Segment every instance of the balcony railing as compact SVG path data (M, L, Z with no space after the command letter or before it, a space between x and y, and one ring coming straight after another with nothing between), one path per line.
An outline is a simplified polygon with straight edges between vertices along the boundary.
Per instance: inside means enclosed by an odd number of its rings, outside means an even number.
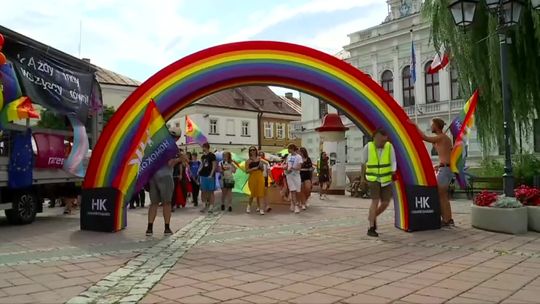
M412 117L417 113L419 116L426 115L436 115L453 114L458 111L462 109L465 103L465 100L454 100L450 101L441 101L433 103L425 104L420 104L416 105L417 112L415 113L415 106L403 107L405 111L409 117Z

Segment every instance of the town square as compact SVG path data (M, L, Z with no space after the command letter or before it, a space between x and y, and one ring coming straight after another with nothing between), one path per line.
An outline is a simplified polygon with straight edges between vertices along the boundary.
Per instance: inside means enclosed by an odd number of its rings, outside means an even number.
M540 58L540 0L369 0L325 2L317 0L258 2L191 2L103 1L91 2L54 0L49 3L29 0L5 5L5 20L0 25L0 207L6 215L0 217L0 303L536 303L540 302L540 80L537 69Z

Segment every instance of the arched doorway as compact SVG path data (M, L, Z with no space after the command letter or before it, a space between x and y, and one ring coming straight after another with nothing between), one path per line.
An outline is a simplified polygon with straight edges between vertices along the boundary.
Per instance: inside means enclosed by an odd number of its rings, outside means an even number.
M164 68L146 81L121 105L104 130L93 152L83 186L84 189L99 189L112 187L117 172L127 165L126 149L130 144L148 102L153 98L159 111L166 120L198 99L227 88L248 85L272 85L292 88L320 97L342 111L361 128L369 133L380 127L386 130L395 148L398 165L398 179L394 184L395 226L406 231L432 229L440 227L436 181L430 157L415 126L410 123L407 115L395 100L368 76L351 65L335 57L307 47L288 43L267 41L249 41L216 46L193 54L179 60ZM122 228L125 224L124 204L116 204L115 227ZM83 192L83 204L90 203L90 197L85 200ZM123 200L119 193L114 199Z

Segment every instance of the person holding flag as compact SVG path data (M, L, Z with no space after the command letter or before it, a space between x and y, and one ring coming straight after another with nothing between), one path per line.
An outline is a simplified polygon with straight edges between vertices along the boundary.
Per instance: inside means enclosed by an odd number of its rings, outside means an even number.
M432 143L436 150L439 157L439 164L434 167L437 172L438 192L439 192L442 220L442 226L453 226L454 222L452 218L452 213L449 200L448 189L453 177L453 174L450 168L450 157L452 149L452 141L448 135L443 131L445 123L441 118L432 118L431 131L435 136L427 136L418 126L416 126L424 141Z
M451 153L450 160L450 168L456 175L456 181L463 190L467 187L467 183L465 170L466 152L466 147L468 144L468 137L470 133L470 130L474 124L474 113L477 105L478 97L478 90L476 90L471 97L465 104L463 109L457 117L452 122L449 128L455 140L454 146Z

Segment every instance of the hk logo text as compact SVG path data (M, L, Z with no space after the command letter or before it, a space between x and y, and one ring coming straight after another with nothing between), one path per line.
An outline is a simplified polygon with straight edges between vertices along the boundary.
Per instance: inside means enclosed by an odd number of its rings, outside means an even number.
M106 207L105 206L106 201L107 203L107 199L92 199L91 208L92 210L103 211L107 211Z
M428 203L430 197L415 197L415 208L420 209L429 209L431 208L429 204Z

